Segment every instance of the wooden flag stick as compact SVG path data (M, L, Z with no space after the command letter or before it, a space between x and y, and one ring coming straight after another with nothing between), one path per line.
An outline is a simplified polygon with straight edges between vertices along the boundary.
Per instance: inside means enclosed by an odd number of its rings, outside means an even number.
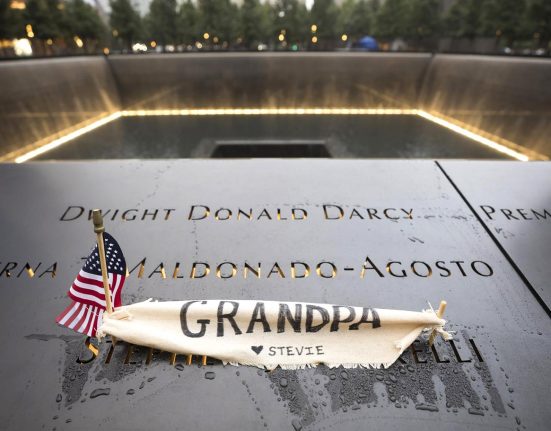
M438 318L442 318L444 314L447 305L447 301L441 301L439 307L438 312L437 310L436 314ZM436 337L437 333L437 332L433 330L429 338L429 346L432 346Z
M105 229L103 225L103 220L100 209L95 209L92 211L92 215L94 227L94 231L97 236L97 241L99 253L99 257L101 268L104 289L105 293L106 309L107 313L110 314L113 312L110 289L109 284L103 237L103 233Z

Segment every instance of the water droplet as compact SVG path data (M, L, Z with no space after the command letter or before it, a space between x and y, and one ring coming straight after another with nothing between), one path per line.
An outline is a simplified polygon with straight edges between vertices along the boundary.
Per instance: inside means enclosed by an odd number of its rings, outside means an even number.
M100 396L108 396L110 393L110 388L99 388L94 390L93 390L90 395L90 398L93 399Z
M133 395L135 394L135 390L133 389L128 389L126 393L128 395Z
M179 363L179 364L176 365L175 368L180 371L183 371L184 370L184 366L183 365Z
M417 410L421 410L434 412L438 412L439 410L437 406L436 405L428 404L416 404L415 407Z
M205 373L205 379L212 380L214 380L216 376L215 372L210 371Z
M302 429L302 425L300 421L297 419L293 419L291 423L293 427L294 431L300 431Z
M288 382L286 378L281 378L279 381L279 385L282 387L286 387L288 386Z
M57 394L56 398L56 402L58 403L62 401L62 396L61 394Z

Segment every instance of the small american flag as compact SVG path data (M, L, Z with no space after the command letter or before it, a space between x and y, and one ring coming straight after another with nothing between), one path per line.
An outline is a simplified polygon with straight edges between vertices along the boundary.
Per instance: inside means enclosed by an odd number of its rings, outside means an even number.
M102 278L98 246L96 245L89 256L84 266L80 271L69 290L68 295L73 301L56 319L56 323L92 337L96 335L97 328L101 325L103 313L106 308L105 295ZM126 277L126 262L119 244L110 234L104 232L103 236L109 283L113 307L119 307L121 303L121 293Z

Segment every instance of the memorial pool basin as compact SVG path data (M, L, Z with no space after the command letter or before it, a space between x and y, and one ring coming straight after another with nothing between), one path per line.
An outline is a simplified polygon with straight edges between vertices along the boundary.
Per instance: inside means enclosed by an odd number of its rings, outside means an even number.
M115 158L119 159L182 158L315 157L344 158L432 158L511 159L504 154L416 115L205 115L198 116L160 115L121 117L39 156L36 160L70 160Z

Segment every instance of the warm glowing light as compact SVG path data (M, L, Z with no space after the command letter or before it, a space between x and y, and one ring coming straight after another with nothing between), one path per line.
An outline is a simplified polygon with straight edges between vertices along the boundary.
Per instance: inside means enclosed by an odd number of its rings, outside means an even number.
M313 36L311 40L313 41L311 42L315 44L316 42L317 44L318 39L317 36Z
M110 51L108 47L104 47L103 50L104 55L109 55Z
M10 5L10 7L11 9L22 10L26 9L26 4L22 1L17 0L13 0Z
M286 35L286 29L282 29L280 32L281 34Z
M318 27L316 26L318 25L315 24L311 25L311 32L314 33L316 32Z
M349 37L345 34L344 33L341 37L341 40L344 42L346 42L348 38Z
M195 45L196 45L197 49L202 49L203 46L202 43L201 43L197 41Z
M135 52L147 52L147 46L143 43L135 43L132 47L132 51Z
M312 108L213 108L191 109L164 109L142 110L129 110L121 111L121 116L125 117L164 116L212 116L233 115L237 116L266 115L415 115L418 110L411 109L389 108L332 108L314 107Z
M23 39L14 39L13 42L13 46L16 56L31 56L33 52L32 47L29 40L25 38Z
M279 34L278 39L280 42L283 42L285 38L286 37L282 34Z
M157 44L155 40L153 40L150 42L150 46L153 48L156 48Z
M205 32L203 35L203 38L206 40L208 40L210 36L209 33Z
M85 126L72 131L16 158L14 162L19 163L27 161L121 117L172 116L250 116L277 115L416 115L493 149L508 156L521 161L527 161L531 158L526 154L531 154L528 149L525 155L520 150L516 150L465 128L435 113L430 113L424 110L395 108L345 108L339 107L331 108L323 107L287 108L215 108L193 109L164 109L142 110L129 110L119 111ZM533 158L544 158L534 153ZM200 42L195 45L200 48Z
M422 110L418 110L416 114L423 118L439 125L464 136L504 154L521 161L526 161L530 160L529 157L521 153L480 135L451 122Z
M113 37L118 37L118 33L119 34L117 29L113 29L112 32Z
M119 111L76 130L52 141L23 155L16 158L15 163L23 163L42 154L70 141L80 136L106 124L121 117L121 112Z
M49 44L49 46L53 45L53 40L50 38L48 38L46 42L48 46Z
M214 38L213 36L213 41L214 43L218 43L219 41L219 39L216 35Z
M83 47L83 43L82 39L78 36L74 36L74 38L73 39L78 48L82 48Z
M26 29L27 37L29 38L33 38L34 36L34 34L33 29L31 24L27 24L25 28Z

